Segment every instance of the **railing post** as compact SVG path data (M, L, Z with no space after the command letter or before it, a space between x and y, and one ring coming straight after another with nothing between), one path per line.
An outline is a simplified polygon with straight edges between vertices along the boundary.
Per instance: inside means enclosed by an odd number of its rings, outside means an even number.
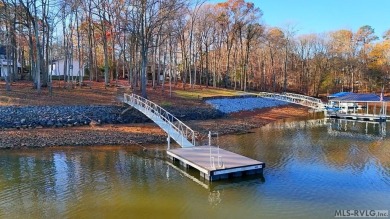
M153 120L157 117L166 123L167 123L168 127L178 133L178 136L174 136L173 139L177 140L179 144L183 147L184 145L184 141L187 140L191 144L186 146L194 145L196 144L194 131L182 122L167 111L162 108L153 102L143 98L139 96L132 93L133 94L124 94L124 100L129 104L136 106L139 110L141 112L146 115ZM170 148L170 138L171 138L170 134L173 134L168 130L164 130L169 134L167 139L168 143L168 148Z
M167 140L168 146L168 150L170 150L170 135L168 134Z
M211 146L211 131L210 130L208 136L209 142L208 140L208 145Z
M195 133L196 132L192 132L192 142L194 146L196 146Z

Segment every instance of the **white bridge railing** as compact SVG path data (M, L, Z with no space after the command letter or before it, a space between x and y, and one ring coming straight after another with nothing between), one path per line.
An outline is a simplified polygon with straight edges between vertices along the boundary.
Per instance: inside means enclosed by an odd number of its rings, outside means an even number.
M170 137L176 141L181 147L190 147L195 146L196 142L195 141L195 132L189 127L182 122L170 113L158 105L153 102L135 94L124 94L124 103L125 103L135 108L144 114L158 125L168 134L168 138Z
M277 93L261 92L255 95L266 98L270 98L287 102L293 103L304 106L314 109L318 110L322 110L326 109L324 104L320 99L307 96L299 94L289 93Z

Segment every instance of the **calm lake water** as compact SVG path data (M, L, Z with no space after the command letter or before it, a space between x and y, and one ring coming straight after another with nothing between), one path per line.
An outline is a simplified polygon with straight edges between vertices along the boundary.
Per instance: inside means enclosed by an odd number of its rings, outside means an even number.
M286 120L268 125L249 134L218 137L218 143L223 148L265 162L266 166L263 177L248 178L209 184L200 180L194 172L184 172L169 162L165 154L166 145L151 146L146 152L140 147L120 147L116 146L98 147L66 147L0 151L0 218L242 218L334 218L335 210L344 209L363 209L390 210L390 138L385 136L386 129L390 131L390 127L360 123L326 123L321 120L312 120L300 121Z

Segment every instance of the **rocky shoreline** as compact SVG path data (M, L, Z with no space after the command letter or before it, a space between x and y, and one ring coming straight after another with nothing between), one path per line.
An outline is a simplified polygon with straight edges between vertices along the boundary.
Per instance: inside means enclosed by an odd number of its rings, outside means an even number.
M116 106L112 105L106 106L92 105L90 106L16 106L0 107L0 130L15 129L51 128L69 127L78 126L87 126L93 124L123 124L142 123L151 122L146 116L134 109L126 110L128 108L121 106ZM210 108L202 108L192 109L181 107L167 107L167 110L180 119L185 121L186 120L213 119L222 118L225 114L218 110Z
M105 145L131 145L154 144L161 143L167 140L163 132L156 131L145 133L139 133L130 131L124 131L120 130L120 126L112 125L104 125L100 127L82 127L38 129L24 130L14 130L0 131L0 149L38 148L42 147L59 146L82 146Z
M133 109L126 110L128 107L112 105L92 105L88 106L14 106L0 107L0 148L4 149L27 148L54 146L123 145L148 144L153 144L166 142L166 136L151 120L137 110ZM210 107L191 108L185 107L174 107L166 106L165 108L175 116L181 120L185 121L192 120L205 120L216 119L225 117L225 114Z
M0 149L33 148L37 147L60 146L120 145L144 145L162 143L166 143L166 134L156 125L141 113L134 109L126 110L126 107L113 105L105 106L92 106L13 106L0 108ZM208 131L217 132L221 134L240 134L250 132L251 129L260 127L266 124L283 118L307 116L307 108L300 107L283 103L250 97L246 99L234 99L210 100L217 101L219 110L208 106L202 107L190 107L182 106L178 107L166 106L163 107L198 132L197 137L198 142L205 140ZM242 110L245 104L245 111Z
M266 98L257 97L252 95L247 95L245 96L241 96L230 98L232 97L226 98L227 97L221 98L214 98L205 100L205 102L213 106L214 108L219 110L224 113L232 113L242 111L246 111L250 110L267 108L284 106L290 104L287 102L283 102L283 101Z

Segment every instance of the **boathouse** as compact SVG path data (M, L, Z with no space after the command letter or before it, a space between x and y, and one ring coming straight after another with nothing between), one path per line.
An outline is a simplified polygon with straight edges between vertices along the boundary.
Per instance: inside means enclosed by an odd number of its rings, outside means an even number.
M383 97L383 94L379 95L375 94L366 94L343 92L332 94L333 95L328 96L327 115L328 117L337 118L358 120L371 121L385 121L390 118L387 114L387 106L390 98L386 97Z

